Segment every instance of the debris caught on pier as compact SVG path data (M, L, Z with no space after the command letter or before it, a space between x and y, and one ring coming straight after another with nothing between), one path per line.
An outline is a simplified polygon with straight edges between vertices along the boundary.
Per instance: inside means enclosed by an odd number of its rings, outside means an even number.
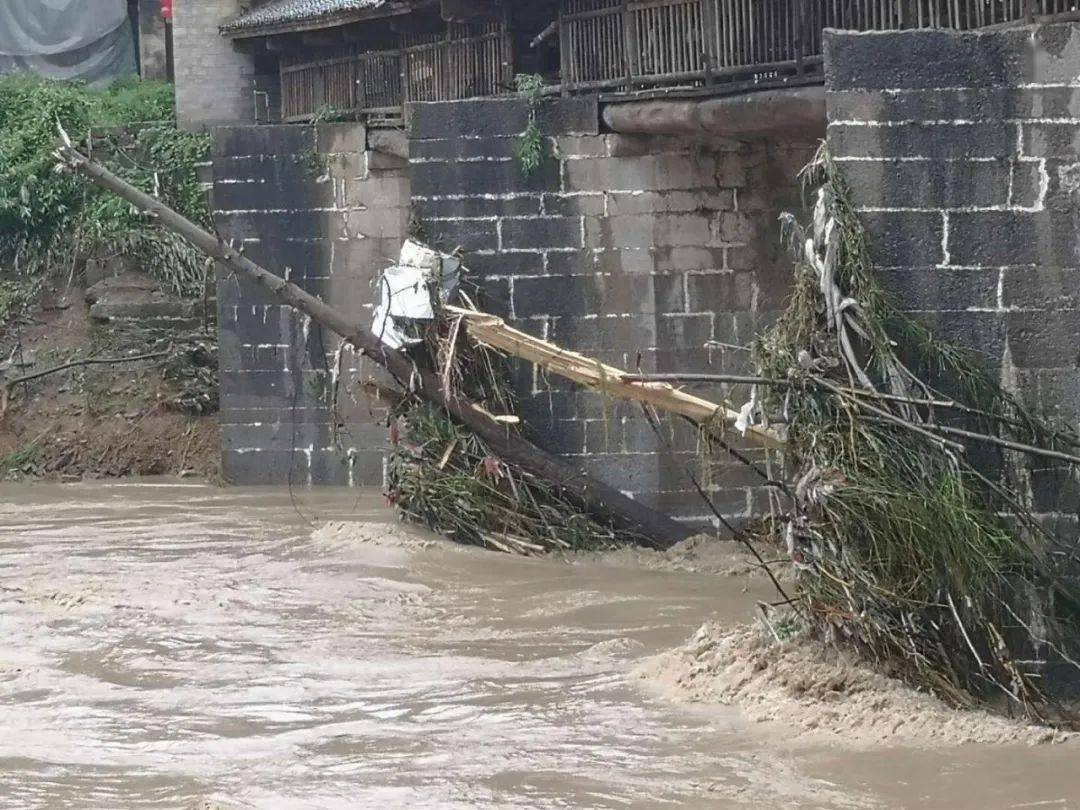
M393 410L387 496L402 516L459 542L522 554L605 548L622 544L650 545L649 537L595 520L555 486L515 464L504 461L476 432L454 422L441 410L413 394L406 394ZM459 286L468 272L456 258L407 241L398 264L390 268L378 282L382 300L375 313L374 331L393 347L408 346L414 363L428 365L440 380L446 396L465 397L487 411L508 432L522 429L506 363L497 353L469 338L464 322L474 312L472 299Z
M933 338L924 326L899 312L876 281L866 238L842 175L824 148L803 174L815 200L811 222L804 227L789 217L785 223L795 259L794 292L787 310L756 344L757 374L769 383L755 386L754 417L759 423L784 423L786 479L781 498L787 505L775 541L786 549L797 573L789 607L817 637L856 649L868 660L956 705L993 704L1038 721L1076 725L1054 700L1058 680L1080 676L1074 655L1080 595L1062 570L1071 553L1038 520L1024 495L1022 468L1025 457L1039 457L1068 465L1079 465L1080 435L1026 409L975 356ZM975 453L987 447L1000 451L1004 462L999 470L988 469Z
M794 294L785 313L755 344L755 375L738 379L753 385L752 400L738 412L645 375L632 375L512 329L493 315L450 309L465 321L475 344L494 348L614 398L627 398L689 419L721 441L705 444L708 453L733 453L738 433L784 455L780 479L759 469L776 494L772 542L788 552L780 564L794 568L794 584L782 588L783 606L805 632L856 651L885 670L958 706L1005 705L1009 712L1042 722L1071 726L1077 721L1056 701L1057 680L1080 677L1073 651L1077 638L1080 594L1061 569L1071 553L1041 524L1024 497L1021 467L1024 456L1080 467L1080 434L1029 411L970 353L934 339L926 328L899 312L875 280L866 234L849 199L845 181L824 148L803 174L815 197L811 223L803 228L792 216L783 221L795 260ZM1005 464L997 473L986 469L975 453L988 446L1004 452ZM735 382L730 376L701 374L694 381Z
M388 372L401 389L390 496L406 515L463 542L528 553L630 541L668 547L691 533L688 528L532 444L518 418L494 346L590 387L688 417L718 441L705 443L709 453L738 453L732 442L740 433L784 453L780 475L763 474L778 507L770 524L796 575L782 600L808 633L852 649L890 672L956 705L1006 705L1011 712L1051 724L1077 725L1056 699L1060 682L1080 675L1074 652L1080 596L1065 573L1074 556L1039 521L1025 497L1022 462L1029 457L1080 467L1080 435L1029 411L969 354L939 341L893 306L875 279L866 238L840 173L824 150L804 174L817 199L809 226L786 221L796 259L793 295L787 310L757 342L753 398L741 411L684 393L669 381L643 379L533 340L520 339L503 323L478 313L465 296L456 310L433 278L424 282L434 318L420 318L401 350L389 348L376 334L264 268L79 153L68 140L56 153L61 165L124 197L212 257L349 341ZM999 450L1005 463L996 472L974 458L983 446Z

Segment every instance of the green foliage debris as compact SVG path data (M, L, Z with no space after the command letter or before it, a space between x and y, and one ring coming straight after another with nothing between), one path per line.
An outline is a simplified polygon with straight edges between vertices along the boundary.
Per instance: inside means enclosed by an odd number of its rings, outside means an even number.
M539 170L545 158L544 139L538 123L538 113L543 101L543 92L544 84L543 77L537 74L518 74L515 78L516 89L526 100L529 112L527 127L520 137L517 148L517 154L524 176L531 176Z
M32 469L38 454L39 449L37 443L33 442L7 455L0 458L0 476L14 476Z
M460 543L526 555L575 550L593 550L617 546L646 544L646 538L606 526L588 516L557 487L499 458L472 430L456 424L442 411L407 393L391 414L392 451L388 472L387 496L403 516ZM445 389L478 404L513 431L521 430L505 358L470 340L459 316L447 314L432 292L437 318L423 329L423 345L412 350L418 362L430 364L444 382ZM471 306L470 296L462 293L462 305Z
M442 410L421 402L411 402L399 412L400 433L389 468L390 498L405 517L460 543L527 555L553 551L594 550L626 543L628 539L596 523L547 484L497 458L475 433L452 422Z
M1047 459L1075 457L1080 439L1074 430L1053 424L1028 411L973 355L934 339L926 329L902 314L877 283L865 233L842 175L824 149L805 174L817 200L810 225L788 221L796 264L795 289L788 309L756 345L757 372L766 383L756 387L757 418L786 427L787 509L777 524L777 542L786 547L797 574L789 605L820 638L857 648L867 659L956 705L995 705L1035 720L1075 726L1075 720L1056 699L1055 678L1075 678L1080 596L1068 570L1073 550L1044 528L1024 496L1025 454L1051 464ZM984 449L998 450L996 470L978 460L995 457Z

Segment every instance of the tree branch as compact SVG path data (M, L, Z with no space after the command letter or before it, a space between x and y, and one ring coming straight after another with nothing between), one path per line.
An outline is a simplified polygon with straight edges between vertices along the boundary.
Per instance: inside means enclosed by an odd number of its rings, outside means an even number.
M167 352L153 353L127 357L99 358L88 358L69 362L37 372L21 376L5 382L0 399L0 419L6 414L11 393L16 386L39 379L74 368L95 365L111 365L157 359L167 356Z

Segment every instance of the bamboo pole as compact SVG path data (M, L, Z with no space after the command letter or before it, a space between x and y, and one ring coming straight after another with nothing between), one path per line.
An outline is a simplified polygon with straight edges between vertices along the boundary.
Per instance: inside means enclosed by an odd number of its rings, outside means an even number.
M498 456L562 490L593 517L621 529L641 534L659 547L668 547L690 535L690 531L683 525L587 474L581 466L571 464L537 447L504 424L498 423L481 406L452 392L445 392L438 376L418 366L404 354L389 349L368 330L352 322L345 314L251 261L220 238L205 231L157 199L137 189L76 150L66 136L55 154L63 168L80 174L94 184L121 197L213 259L260 284L285 305L298 310L351 343L359 351L389 371L406 388L446 410L451 417L475 431Z
M75 368L96 365L116 365L158 359L168 356L166 351L126 357L94 358L85 358L64 363L44 370L31 373L6 381L0 388L0 420L6 415L11 395L15 387L54 374Z
M633 400L685 417L701 425L709 426L719 420L732 425L739 416L738 412L662 382L634 380L632 374L537 338L507 325L503 319L489 314L455 307L447 307L448 312L465 320L469 334L479 342L527 361L548 371L612 397ZM769 449L781 449L785 443L774 431L760 426L749 426L747 436Z

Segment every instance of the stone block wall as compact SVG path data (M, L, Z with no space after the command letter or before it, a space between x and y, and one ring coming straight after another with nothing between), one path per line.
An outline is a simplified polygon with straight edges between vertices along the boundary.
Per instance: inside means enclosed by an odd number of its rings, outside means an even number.
M780 247L778 213L802 209L796 174L812 155L814 143L618 136L601 132L596 100L549 100L539 116L549 155L537 172L526 177L515 154L529 111L519 99L416 104L411 111L409 165L367 151L361 126L225 128L218 132L214 168L214 203L219 229L256 259L364 319L372 298L371 279L396 254L407 231L410 205L428 240L446 250L462 249L483 293L483 304L528 331L630 370L659 373L747 371L745 347L784 304L792 264ZM1061 24L980 32L829 33L826 54L831 150L848 177L871 235L881 276L907 309L939 334L983 352L1006 384L1037 406L1074 419L1080 409L1080 246L1080 25ZM239 483L379 483L385 439L376 402L346 402L345 415L330 413L325 394L337 342L232 277L219 281L226 473ZM611 403L520 364L514 372L524 417L539 444L574 460L611 484L690 522L711 521L688 476L701 473L695 432L668 420L657 433L635 405ZM1075 532L1079 483L1058 467L1026 466L1034 509ZM722 513L736 523L763 512L764 494L746 467L732 462L712 471L711 494ZM713 387L707 395L742 402L746 390ZM351 358L344 359L344 382L362 372ZM1008 461L988 452L988 464Z
M780 247L778 213L800 208L796 174L812 155L811 143L745 143L601 135L596 99L547 101L540 115L540 127L548 137L548 158L534 175L525 176L515 155L519 138L528 121L528 108L519 100L487 100L413 105L410 138L413 206L428 239L446 250L465 249L467 265L482 282L486 307L508 317L516 327L626 369L644 372L746 372L747 354L734 347L747 345L782 305L789 284L790 264ZM577 461L604 481L685 520L712 522L687 473L702 475L696 431L666 418L657 434L636 405L611 403L556 378L545 379L527 365L516 369L523 414L539 445ZM733 461L712 471L712 495L717 508L736 523L760 512L765 498L758 481L745 466ZM702 389L708 396L745 400L746 390Z
M181 126L196 128L224 124L255 123L256 104L253 88L257 73L253 57L236 48L231 41L220 36L218 27L241 10L241 0L174 0L173 38L177 115Z
M327 124L316 127L298 126L223 127L215 130L212 203L218 233L241 246L248 257L355 316L358 322L370 323L373 280L397 255L409 222L409 183L405 163L367 152L365 128L357 124ZM386 444L385 405L356 383L373 371L349 351L339 351L340 338L279 303L255 285L229 274L219 273L218 290L221 353L223 464L226 477L239 484L328 484L381 485L383 478L383 449Z
M849 180L873 241L882 276L904 307L929 324L938 336L959 342L983 354L1005 383L1035 406L1074 422L1080 412L1080 25L1060 24L979 32L918 31L868 34L830 33L825 41L830 148ZM1043 464L1027 465L1031 505L1062 529L1075 534L1080 486L1066 470ZM998 467L1006 460L991 453L990 463Z

